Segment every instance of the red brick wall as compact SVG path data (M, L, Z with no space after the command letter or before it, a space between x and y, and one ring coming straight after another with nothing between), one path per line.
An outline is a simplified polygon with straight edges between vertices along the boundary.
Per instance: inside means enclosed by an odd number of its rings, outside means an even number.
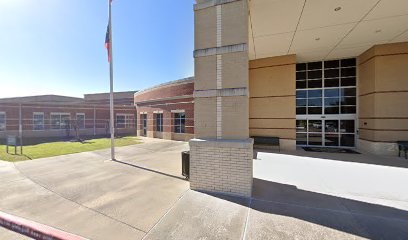
M153 111L163 111L163 132L174 132L174 113L170 112L173 110L184 110L186 117L186 124L185 133L194 134L194 100L192 97L186 98L167 100L159 100L161 99L192 95L194 90L194 83L189 82L176 85L166 86L148 91L139 95L135 94L135 101L138 117L138 129L141 130L143 128L140 116L141 112L147 112L148 121L147 122L148 131L156 131L156 116ZM146 103L139 103L144 101L150 101Z
M22 116L23 130L33 130L33 116L34 112L39 112L44 113L44 130L48 130L51 129L50 120L51 113L69 113L72 120L75 119L77 113L85 113L85 129L94 129L94 108L96 113L95 124L96 128L105 128L106 123L110 118L110 113L109 106L97 106L80 104L76 105L64 105L42 104L22 104ZM6 112L6 131L19 130L19 114L20 108L19 104L5 103L0 103L0 112ZM136 122L136 114L135 107L131 106L127 107L121 106L117 106L115 109L115 120L116 118L116 113L134 114Z
M135 95L135 102L142 102L148 100L152 100L164 98L169 98L179 96L192 95L194 90L194 83L189 82L191 83L187 83L176 85L164 86L156 89L144 91L140 92Z

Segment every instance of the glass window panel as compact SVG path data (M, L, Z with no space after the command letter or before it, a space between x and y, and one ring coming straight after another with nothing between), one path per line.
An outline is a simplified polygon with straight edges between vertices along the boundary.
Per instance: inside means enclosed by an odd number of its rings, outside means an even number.
M341 135L340 139L341 137L340 143L341 141L341 146L350 147L354 147L355 145L355 135L353 134L341 134Z
M44 114L42 113L34 113L33 118L33 130L44 130Z
M348 77L346 78L342 78L341 81L341 86L356 86L356 78L354 77Z
M296 93L296 98L307 98L307 90L297 90Z
M322 134L309 134L309 139L308 144L311 145L322 145Z
M339 107L337 106L335 107L325 107L325 114L339 114Z
M339 78L334 78L332 79L325 79L324 83L325 85L325 87L339 87Z
M296 136L296 144L299 145L307 145L307 135L306 133L302 133L302 134L297 133Z
M325 98L325 106L330 107L339 106L339 99L338 97L336 98Z
M322 97L322 90L308 90L308 96L309 98L313 98Z
M296 132L307 132L307 120L296 120Z
M301 71L306 70L306 63L298 63L300 64L296 64L296 71Z
M356 105L356 98L354 97L342 97L341 104L342 105Z
M163 130L163 114L159 113L161 114L156 114L156 131L158 132L162 132Z
M324 63L324 67L327 68L338 68L339 66L339 60L334 60L330 61L325 61Z
M325 73L324 77L327 78L334 78L339 77L340 72L339 69L327 69L326 71L325 69Z
M61 129L65 129L70 128L70 115L68 114L61 114Z
M6 129L6 114L4 113L0 113L0 131L5 131Z
M320 79L318 80L308 80L308 86L306 87L311 88L322 88L322 80Z
M342 88L340 89L341 95L342 96L348 96L355 97L356 95L356 88Z
M344 114L355 114L356 112L356 107L354 106L342 106L341 109L341 113Z
M60 129L60 115L52 114L51 115L51 129Z
M177 133L184 133L185 131L185 113L175 113L174 116L174 132Z
M306 80L302 81L296 81L296 89L305 89L307 87L306 84Z
M356 66L356 60L355 58L352 58L348 59L342 59L341 62L341 67L347 67Z
M302 80L306 79L306 72L296 72L296 80Z
M296 114L300 115L305 114L306 114L306 107L297 107L296 110Z
M310 79L317 79L322 78L322 71L320 70L315 70L313 71L308 71L307 74L307 78Z
M354 133L355 131L355 121L353 120L341 120L340 123L340 132L343 133Z
M326 120L325 123L325 131L331 133L338 133L339 131L339 121L337 120Z
M307 100L308 99L296 99L296 106L306 106Z
M308 107L308 114L322 114L322 108L320 107Z
M80 129L84 129L85 127L85 114L77 114L76 117L77 122L79 130Z
M325 146L339 146L339 134L335 134L331 133L329 134L325 134Z
M341 71L341 75L342 77L351 76L356 76L356 68L354 67L350 67L352 68L342 68Z
M338 97L339 95L339 89L325 89L325 97Z
M309 98L308 101L308 106L322 106L322 98Z
M308 127L308 131L311 132L322 132L322 120L309 120Z
M308 70L322 69L322 62L320 61L318 62L313 62L307 63L307 66Z
M119 128L125 128L126 118L125 120L125 115L117 115L116 118L116 127Z

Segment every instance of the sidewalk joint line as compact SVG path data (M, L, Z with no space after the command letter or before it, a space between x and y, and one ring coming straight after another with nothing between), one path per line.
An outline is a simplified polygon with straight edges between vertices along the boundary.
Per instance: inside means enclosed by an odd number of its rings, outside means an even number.
M147 232L134 226L125 222L108 215L104 213L86 206L80 203L68 198L63 196L59 193L55 191L50 189L24 174L15 164L13 161L13 164L17 171L29 180L41 187L49 191L66 200L80 206L93 212L99 214L112 220L118 222L131 228L135 230L140 231L145 233Z
M167 214L171 212L180 200L184 198L183 197L187 194L186 193L190 191L190 189L187 189L173 204L159 220L151 227L142 239L143 240L144 240L148 235L157 225L161 223L163 219L167 216Z

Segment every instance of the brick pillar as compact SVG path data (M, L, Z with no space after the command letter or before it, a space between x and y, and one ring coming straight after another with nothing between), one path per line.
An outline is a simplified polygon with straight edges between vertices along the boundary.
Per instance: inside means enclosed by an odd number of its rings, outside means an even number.
M191 158L191 173L190 180L192 189L226 193L250 197L252 189L252 169L253 141L249 138L248 81L249 77L247 44L248 38L247 0L197 0L195 7L195 87L194 91L195 111L195 139L190 140Z

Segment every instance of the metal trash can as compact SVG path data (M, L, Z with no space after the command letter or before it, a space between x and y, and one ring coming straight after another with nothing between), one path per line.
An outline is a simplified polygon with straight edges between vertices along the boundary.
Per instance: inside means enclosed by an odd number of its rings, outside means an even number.
M186 179L189 179L190 171L190 151L183 151L182 154L182 175L186 177Z

